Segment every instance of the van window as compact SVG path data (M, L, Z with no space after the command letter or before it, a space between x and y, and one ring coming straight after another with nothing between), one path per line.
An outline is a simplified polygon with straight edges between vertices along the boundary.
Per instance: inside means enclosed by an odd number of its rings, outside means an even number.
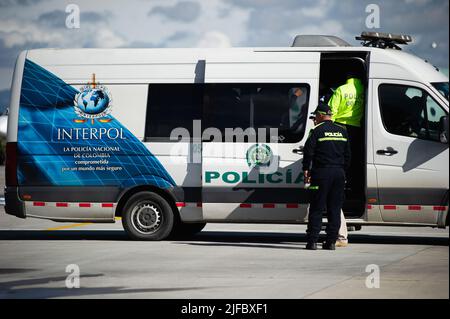
M192 137L193 124L193 120L201 119L202 106L203 102L203 86L194 84L150 84L149 89L147 107L145 137L145 141L170 141L170 136L173 129L181 127L187 129Z
M397 135L430 140L439 142L439 124L442 117L446 116L445 112L427 92L419 88L402 85L383 84L379 86L379 101L382 118L385 129L390 133Z
M204 120L204 127L215 127L221 131L225 142L225 128L245 130L252 127L257 132L263 132L257 129L264 129L268 139L270 129L278 129L278 143L295 143L300 141L304 136L308 110L309 94L309 86L305 84L241 84L211 84L207 86L205 95ZM261 136L255 136L259 141Z
M438 92L448 100L449 100L449 82L439 82L437 83L431 83L438 91Z
M426 114L429 136L428 136L431 140L436 141L440 141L440 124L441 118L446 116L445 111L435 102L436 101L429 96L428 95L426 105Z

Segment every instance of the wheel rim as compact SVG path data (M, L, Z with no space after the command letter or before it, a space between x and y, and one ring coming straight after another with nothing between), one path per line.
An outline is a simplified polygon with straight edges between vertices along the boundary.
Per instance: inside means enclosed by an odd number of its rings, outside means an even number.
M139 233L147 235L154 233L160 228L162 221L162 216L161 211L157 205L152 202L148 201L144 201L137 204L133 209L131 215L131 221L133 226Z

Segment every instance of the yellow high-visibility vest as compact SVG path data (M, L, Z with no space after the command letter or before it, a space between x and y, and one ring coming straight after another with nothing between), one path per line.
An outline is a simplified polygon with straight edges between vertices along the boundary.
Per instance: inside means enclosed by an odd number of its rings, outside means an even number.
M361 126L361 120L364 113L364 87L360 79L354 78L349 78L346 83L338 88L330 99L328 103L333 114L332 116L332 120L338 123L359 127Z

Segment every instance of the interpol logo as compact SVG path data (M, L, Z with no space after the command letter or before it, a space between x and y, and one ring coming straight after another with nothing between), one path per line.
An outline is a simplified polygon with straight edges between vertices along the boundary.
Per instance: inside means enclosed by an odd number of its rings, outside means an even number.
M89 83L81 88L79 93L75 95L74 102L74 106L75 112L79 117L87 119L94 119L106 117L111 111L112 103L111 104L112 99L108 89L106 87L95 82L95 74L93 74L93 78L91 83Z
M268 145L264 144L255 144L249 148L246 155L247 163L249 167L266 167L270 166L273 157L273 153L271 149Z

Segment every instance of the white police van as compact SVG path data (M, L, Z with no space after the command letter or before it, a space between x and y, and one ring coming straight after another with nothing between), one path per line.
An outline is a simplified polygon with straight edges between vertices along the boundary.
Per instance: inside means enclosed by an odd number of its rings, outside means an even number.
M339 38L328 36L298 36L292 47L278 48L182 49L44 49L25 51L18 57L13 78L7 137L6 189L6 212L21 218L32 217L63 221L115 222L115 217L121 216L126 231L133 239L160 240L171 234L199 232L207 222L305 223L307 216L307 195L301 170L301 150L313 125L307 115L316 108L320 97L328 98L332 90L343 84L348 70L354 70L365 84L364 145L361 145L360 164L353 174L361 174L358 189L348 189L344 211L350 225L411 225L441 227L448 225L449 178L448 109L448 78L426 61L400 50L398 46L410 41L410 37L373 33L362 33L362 47L352 47Z

